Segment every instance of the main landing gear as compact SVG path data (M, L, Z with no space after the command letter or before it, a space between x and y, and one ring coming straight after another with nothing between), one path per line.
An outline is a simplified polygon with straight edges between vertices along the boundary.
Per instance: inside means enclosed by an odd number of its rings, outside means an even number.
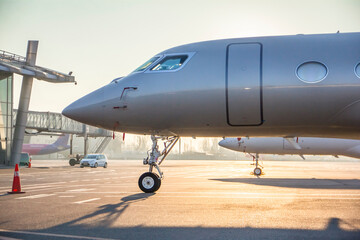
M138 183L139 187L143 192L148 193L152 193L156 191L160 188L161 184L161 180L162 180L164 176L159 167L165 159L178 140L180 138L176 136L172 137L163 137L151 135L151 139L153 143L151 148L148 152L147 158L144 158L143 163L145 165L149 165L149 172L146 172L140 176ZM158 142L158 140L164 141L164 148L160 153ZM157 170L158 174L153 172L154 167Z
M263 174L262 170L263 166L260 165L258 161L259 157L259 155L257 152L255 156L252 155L253 159L253 164L251 165L255 165L255 167L252 173L254 175L258 177Z

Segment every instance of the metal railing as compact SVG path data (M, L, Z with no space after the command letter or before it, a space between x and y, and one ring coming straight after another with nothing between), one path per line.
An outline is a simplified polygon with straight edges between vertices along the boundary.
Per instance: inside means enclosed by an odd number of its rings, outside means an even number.
M26 58L22 56L2 50L0 50L0 64L3 68L2 71L19 74L25 76L32 76L37 79L55 83L72 82L76 83L75 78L76 77L72 76L72 71L67 74L50 69L44 67L38 66L31 66L26 62Z
M86 132L89 137L110 137L113 135L110 131L103 129L91 126L89 126L73 120L64 116L60 113L50 112L43 112L29 111L27 116L27 120L26 129L31 129L36 130L39 132L62 133L75 134L83 137ZM15 126L17 114L17 109L13 109L13 122Z
M22 56L12 53L2 50L0 50L0 59L7 60L7 61L11 61L22 62L22 63L26 62L26 58Z
M110 142L112 138L110 137L101 137L100 139L99 137L97 142L93 147L91 152L94 153L102 153Z

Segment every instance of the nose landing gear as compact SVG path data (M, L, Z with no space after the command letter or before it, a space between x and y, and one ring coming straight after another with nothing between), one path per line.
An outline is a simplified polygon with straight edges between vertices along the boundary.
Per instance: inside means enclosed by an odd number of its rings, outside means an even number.
M143 163L145 165L149 165L149 172L146 172L140 176L138 183L139 187L143 192L148 193L152 193L158 190L161 185L161 181L164 177L163 172L159 169L161 164L165 159L178 140L180 138L176 136L172 137L164 137L151 135L151 139L153 143L151 148L148 152L147 158L144 158ZM160 152L158 143L158 139L164 141L164 149ZM155 167L158 173L158 174L152 172Z
M256 153L256 154L254 157L252 154L253 158L253 163L254 161L256 162L251 165L255 165L255 167L253 171L253 172L250 173L258 177L264 174L262 171L263 166L261 166L258 162L259 156L260 155Z

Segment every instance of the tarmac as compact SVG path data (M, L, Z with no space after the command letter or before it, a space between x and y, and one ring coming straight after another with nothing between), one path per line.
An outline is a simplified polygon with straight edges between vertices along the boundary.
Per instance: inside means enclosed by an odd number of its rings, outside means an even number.
M7 194L11 189L14 173L14 169L0 169L0 239L165 239L360 239L360 161L342 161L341 159L335 162L297 161L264 161L264 175L258 178L250 174L253 168L248 161L193 161L169 160L164 162L162 167L165 177L158 192L151 194L142 193L138 187L138 177L149 168L142 165L142 161L123 161L109 160L109 168L79 168L79 164L71 168L65 160L32 160L32 168L20 168L20 175L23 194Z

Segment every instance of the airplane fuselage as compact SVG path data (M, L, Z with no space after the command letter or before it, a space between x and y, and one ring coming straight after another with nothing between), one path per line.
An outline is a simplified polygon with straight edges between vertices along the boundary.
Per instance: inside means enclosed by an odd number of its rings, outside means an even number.
M23 144L22 151L23 152L27 153L30 155L45 155L54 153L65 150L70 148L70 145L66 145L69 139L69 135L67 133L66 135L60 136L54 143L50 144Z
M64 109L63 114L84 123L112 130L137 134L149 134L167 136L296 136L350 138L359 139L360 123L360 33L341 33L339 34L307 35L230 39L195 43L172 48L155 56L159 58L140 71L136 71L93 92L75 102ZM187 56L187 60L178 69L161 71L158 67L163 59L170 56Z
M247 153L262 154L275 154L284 155L288 154L299 155L333 155L335 156L339 155L357 158L360 158L360 141L357 140L326 138L306 138L308 137L295 138L296 143L302 148L296 149L290 142L283 138L277 137L270 137L268 138L227 138L219 142L220 146L236 151Z
M231 39L195 43L172 48L155 56L126 77L115 79L109 84L85 96L71 104L62 111L64 115L81 122L110 130L138 134L150 134L153 143L147 157L142 162L149 167L149 171L140 176L138 183L141 190L148 193L157 191L160 187L163 174L159 167L180 136L197 136L212 137L228 136L327 137L360 139L360 32L340 34L308 35ZM261 176L257 157L254 174ZM164 149L160 154L158 142L164 139Z
M55 146L51 144L23 144L22 152L25 152L29 154L30 155L45 155L54 153L65 150L70 148L70 146L69 145L65 146Z

